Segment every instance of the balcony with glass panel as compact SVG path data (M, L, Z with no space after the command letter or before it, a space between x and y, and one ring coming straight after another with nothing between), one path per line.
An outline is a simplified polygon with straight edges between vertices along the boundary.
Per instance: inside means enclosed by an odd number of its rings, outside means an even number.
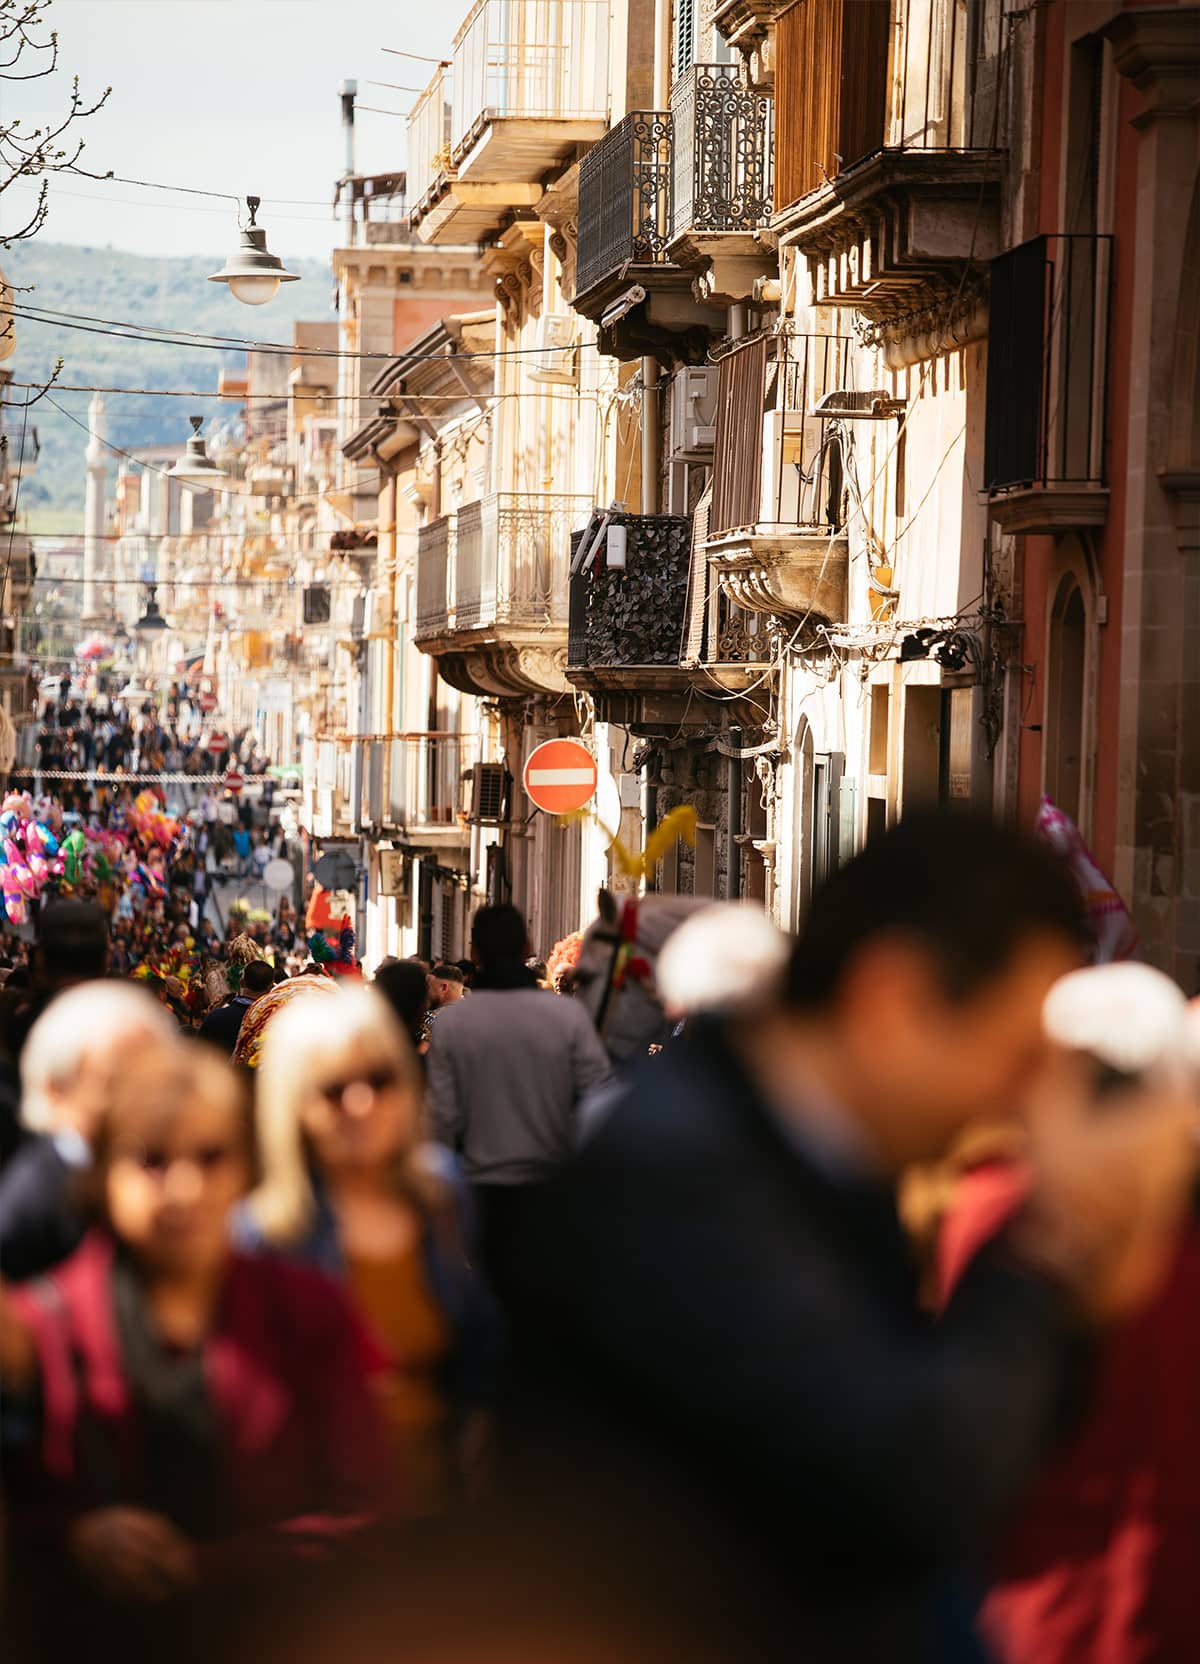
M608 126L609 0L477 0L455 37L452 66L439 68L412 110L409 121L409 193L413 225L425 242L477 242L498 229L511 209L534 206L541 196L543 177L602 136Z
M571 532L588 520L592 501L576 493L494 493L467 504L421 531L418 542L416 645L437 658L442 678L464 691L486 697L520 696L532 693L568 691L565 673L568 608L568 545Z

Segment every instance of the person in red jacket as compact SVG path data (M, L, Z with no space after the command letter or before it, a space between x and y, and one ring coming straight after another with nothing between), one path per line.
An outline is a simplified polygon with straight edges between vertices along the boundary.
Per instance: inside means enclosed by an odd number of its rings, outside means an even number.
M177 1052L132 1072L119 1091L98 1142L101 1223L53 1276L0 1295L0 1338L4 1352L10 1545L19 1564L10 1587L26 1594L33 1656L75 1655L114 1622L126 1655L143 1613L182 1601L201 1613L216 1591L233 1612L239 1599L259 1597L296 1557L322 1557L386 1507L384 1445L367 1378L378 1362L341 1290L318 1273L282 1262L241 1256L229 1248L228 1214L250 1183L249 1127L239 1084L220 1059L181 1044Z
M980 1614L980 1628L998 1664L1193 1664L1200 1655L1200 1611L1195 1588L1200 1556L1200 1322L1200 1210L1192 1208L1164 1261L1146 1265L1138 1274L1157 1289L1151 1300L1105 1335L1095 1382L1073 1438L1055 1453L1009 1519L988 1567L990 1586ZM1076 972L1059 983L1047 1002L1047 1025L1054 1039L1091 1059L1101 1080L1101 1114L1137 1115L1137 1103L1129 1091L1144 1080L1162 1086L1186 1076L1191 1048L1184 997L1169 979L1143 965L1123 963ZM1025 1198L1030 1171L1018 1158L982 1162L964 1176L941 1232L938 1270L943 1292L956 1287L979 1250L1002 1232Z

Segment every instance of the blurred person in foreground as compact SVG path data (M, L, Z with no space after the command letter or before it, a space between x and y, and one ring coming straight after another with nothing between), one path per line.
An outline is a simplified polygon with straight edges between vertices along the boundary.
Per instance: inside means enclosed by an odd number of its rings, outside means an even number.
M136 984L103 981L82 985L60 995L35 1022L24 1047L21 1060L22 1120L29 1137L0 1176L0 1275L14 1283L38 1276L60 1263L78 1247L87 1226L87 1189L92 1169L94 1139L124 1074L137 1060L173 1047L179 1034L170 1013Z
M987 1560L991 1583L981 1610L980 1627L998 1664L1191 1664L1200 1653L1200 1625L1194 1588L1200 1557L1200 1449L1195 1422L1200 1393L1200 1221L1195 1195L1179 1238L1147 1244L1150 1262L1130 1269L1140 1285L1157 1285L1153 1298L1105 1336L1094 1383L1079 1426L1021 1498ZM1195 1085L1200 1075L1197 1018L1172 980L1147 965L1106 964L1075 972L1056 985L1045 1004L1045 1023L1055 1041L1080 1056L1107 1117L1137 1115L1136 1091ZM1012 1144L1006 1153L973 1163L961 1177L939 1236L940 1278L945 1298L960 1282L975 1258L1018 1212L1034 1181L1024 1147Z
M365 1372L372 1350L341 1290L313 1271L231 1251L227 1218L250 1179L249 1123L240 1082L218 1057L178 1043L173 1052L130 1068L96 1135L99 1223L72 1257L48 1279L0 1293L0 1323L7 1410L23 1409L37 1429L24 1446L7 1452L15 1591L24 1597L33 1658L105 1656L105 1644L119 1644L125 1657L158 1640L176 1649L215 1594L265 1596L270 1572L329 1550L386 1499L386 1462ZM160 1627L157 1610L194 1594L187 1617L168 1610Z
M971 1623L957 1581L1060 1431L1086 1365L1088 1333L1147 1294L1129 1272L1177 1223L1186 1195L1192 1125L1178 1101L1150 1099L1122 1117L1095 1116L1079 1078L1051 1054L1040 1020L1047 989L1083 959L1083 925L1074 886L1048 852L987 821L932 813L911 815L826 882L791 957L780 1002L743 1017L695 1020L664 1054L645 1063L571 1168L538 1195L515 1255L513 1322L525 1423L514 1426L514 1508L572 1534L593 1593L639 1581L678 1621L681 1647L719 1618L741 1636L739 1657L903 1663L971 1655ZM1032 1118L1031 1184L1022 1209L965 1276L937 1328L921 1314L895 1205L895 1179L909 1163L941 1153L965 1121L1016 1108Z
M13 975L0 993L0 1168L9 1160L20 1142L18 1072L22 1050L35 1022L58 994L79 983L104 978L109 963L109 929L107 916L98 904L72 899L58 899L44 907L37 922L37 937L30 958L28 981Z
M610 1074L610 1061L586 1011L575 1003L546 995L525 963L529 951L525 921L517 909L502 903L479 908L472 923L472 951L478 968L470 998L445 1008L434 1028L428 1058L430 1106L435 1135L450 1149L459 1152L479 1210L483 1266L503 1303L509 1243L534 1195L576 1148L579 1103Z
M369 989L340 990L334 999L300 1001L282 1014L266 1036L257 1078L260 1183L238 1214L237 1237L245 1247L316 1265L342 1282L381 1349L383 1361L372 1382L384 1416L407 1514L437 1513L475 1480L496 1385L500 1328L491 1300L470 1268L470 1221L453 1159L440 1147L421 1143L423 1079L413 1050L383 998Z

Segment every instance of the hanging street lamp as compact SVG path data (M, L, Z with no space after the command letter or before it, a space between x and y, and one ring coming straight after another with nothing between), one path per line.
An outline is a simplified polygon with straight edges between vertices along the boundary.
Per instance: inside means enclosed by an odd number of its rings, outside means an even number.
M239 248L228 257L222 270L210 276L209 281L228 283L231 293L246 305L262 305L275 297L281 283L299 280L299 275L287 272L279 258L267 250L265 229L257 225L255 217L261 201L258 196L248 196L246 200L250 216L249 225L242 229Z
M206 486L228 477L227 473L208 456L205 442L200 432L203 421L203 416L191 416L190 420L193 431L188 440L184 455L178 458L168 472L168 476L187 484Z
M156 594L156 584L151 583L146 586L146 598L145 609L142 615L133 626L134 632L140 636L150 635L168 630L169 626L160 610Z

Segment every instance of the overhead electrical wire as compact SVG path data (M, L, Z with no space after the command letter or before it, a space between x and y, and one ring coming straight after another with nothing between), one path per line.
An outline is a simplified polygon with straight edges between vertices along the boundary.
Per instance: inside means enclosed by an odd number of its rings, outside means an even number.
M110 196L103 199L105 205L127 205L142 208L146 206L178 212L182 210L192 212L199 212L227 217L229 210L198 203L178 203L166 201L148 201ZM322 216L311 215L271 214L272 223L296 223L324 225L336 217L332 204L313 204L315 206L325 206L328 212ZM55 195L82 201L96 202L97 198L87 193L68 190L56 183L54 187ZM36 189L30 182L30 189Z
M9 312L28 321L140 341L178 346L193 344L199 349L224 351L231 347L247 352L274 353L325 360L392 362L479 360L534 355L546 356L547 350L544 346L492 349L470 352L365 352L297 346L289 343L256 341L250 338L222 335L215 332L194 332L162 326L144 326L128 321L62 311L25 303L5 307L0 315ZM573 343L573 350L596 346L596 342L581 340ZM88 329L86 325L106 325L101 329Z
M393 48L384 46L380 49L386 54L399 56L416 61L429 63L442 68L451 67L449 60L411 52L406 50Z
M245 198L233 193L219 192L187 186L147 180L113 173L97 174L74 165L67 172L103 183L110 181L150 189L209 197L220 200L230 200L240 204ZM325 206L319 199L292 199L264 196L262 200L269 203L291 206Z
M231 394L213 390L120 387L86 384L66 384L55 382L49 385L57 393L97 393L117 395L207 399L218 399L229 405L263 402L286 406L294 402L310 401L317 404L350 403L384 404L392 399L423 403L471 403L476 395L465 391L443 394L408 392L345 394L330 393L274 394ZM539 389L492 393L480 388L478 396L489 403L520 398L547 398L575 403L582 401L595 402L598 396L595 390L585 390L569 394L555 394ZM21 389L49 390L46 383L13 381L4 385ZM0 407L19 408L15 402L0 400Z

